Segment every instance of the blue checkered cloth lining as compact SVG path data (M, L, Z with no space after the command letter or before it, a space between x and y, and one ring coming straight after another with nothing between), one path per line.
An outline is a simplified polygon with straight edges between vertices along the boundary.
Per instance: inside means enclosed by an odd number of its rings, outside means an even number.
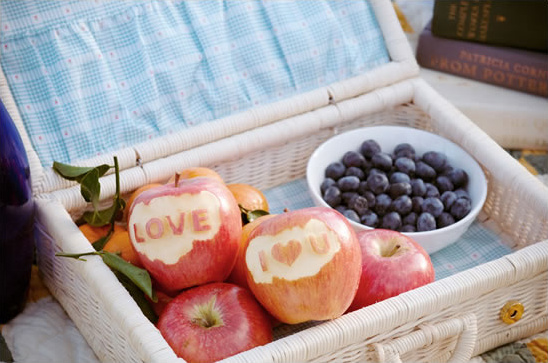
M0 62L30 138L43 166L49 167L54 160L69 163L113 151L254 107L289 97L361 74L390 60L375 16L368 1L194 1L80 1L4 0L0 2L1 52Z
M504 256L512 252L511 248L504 244L497 234L483 226L478 222L474 222L458 241L433 254L430 256L436 272L436 279L438 280ZM270 189L264 191L265 196L268 200L271 213L276 214L283 213L284 209L295 210L315 206L309 194L306 182L306 179L299 179L292 182Z

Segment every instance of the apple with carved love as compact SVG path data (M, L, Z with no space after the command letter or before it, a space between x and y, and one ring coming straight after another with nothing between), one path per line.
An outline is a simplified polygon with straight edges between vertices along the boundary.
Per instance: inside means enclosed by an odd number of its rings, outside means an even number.
M136 197L128 213L128 227L132 244L138 254L143 265L161 287L167 291L178 290L210 282L225 280L234 265L239 246L242 231L240 210L232 194L224 184L211 178L198 177L190 179L176 180L172 183L144 191Z
M262 222L275 216L275 214L267 214L259 217L248 223L244 225L242 229L242 233L240 241L240 245L235 264L231 272L226 281L237 285L245 288L249 288L247 281L245 259L245 253L247 246L248 237L252 230L256 228Z
M253 296L250 291L236 285L227 283L210 283L188 289L182 292L166 306L159 318L157 326L165 339L179 357L189 362L214 362L255 347L272 342L272 328L266 312Z
M262 222L251 231L248 238L245 256L247 284L257 299L273 317L282 322L292 324L313 320L326 320L336 318L344 313L352 301L357 290L361 271L361 254L356 234L345 217L334 209L323 207L311 207L279 214Z
M435 272L430 257L423 247L410 237L394 230L378 229L362 231L357 233L362 255L362 269L359 287L354 299L349 309L351 311L367 306L429 283L435 281Z

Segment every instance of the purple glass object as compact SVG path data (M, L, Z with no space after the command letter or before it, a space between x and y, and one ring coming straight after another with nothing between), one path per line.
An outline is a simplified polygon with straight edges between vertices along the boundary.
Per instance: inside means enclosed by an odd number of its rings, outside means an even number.
M32 194L29 163L21 138L10 116L0 99L0 323L6 323L18 314L24 308L27 297L34 254L34 217L35 207Z

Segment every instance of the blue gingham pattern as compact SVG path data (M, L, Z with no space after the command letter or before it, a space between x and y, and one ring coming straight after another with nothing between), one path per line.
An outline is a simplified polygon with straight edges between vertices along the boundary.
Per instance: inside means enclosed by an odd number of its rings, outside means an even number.
M502 257L512 252L510 248L502 242L498 235L478 222L474 222L466 232L454 243L435 253L430 255L436 274L436 281L454 274ZM299 179L292 182L270 189L264 191L264 195L269 203L270 213L277 214L283 213L286 208L289 210L296 210L315 206L309 194L306 179Z
M98 1L80 1L4 0L0 2L1 50L0 62L32 143L44 167L49 167L54 160L69 163L110 152L270 102L276 101L354 76L388 62L389 58L378 24L370 5L366 0L336 1Z

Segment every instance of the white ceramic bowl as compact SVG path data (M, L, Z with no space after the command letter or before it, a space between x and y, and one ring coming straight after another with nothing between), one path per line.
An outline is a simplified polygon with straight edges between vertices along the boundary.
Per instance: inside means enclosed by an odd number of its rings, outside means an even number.
M379 144L383 152L392 153L395 146L401 143L409 143L414 147L417 155L421 155L428 151L437 151L445 153L450 164L454 167L461 168L467 172L469 179L466 189L472 200L471 210L464 218L449 226L431 231L419 232L404 232L416 241L430 254L434 253L458 240L476 218L485 201L487 193L487 182L483 171L477 162L466 152L456 144L440 136L419 129L397 126L373 126L357 129L334 136L318 147L311 156L308 162L306 174L308 187L314 203L318 206L330 207L322 198L320 186L325 177L325 169L330 163L341 160L343 155L350 150L358 151L363 141L374 138ZM350 221L356 231L367 230L372 228L362 224Z

